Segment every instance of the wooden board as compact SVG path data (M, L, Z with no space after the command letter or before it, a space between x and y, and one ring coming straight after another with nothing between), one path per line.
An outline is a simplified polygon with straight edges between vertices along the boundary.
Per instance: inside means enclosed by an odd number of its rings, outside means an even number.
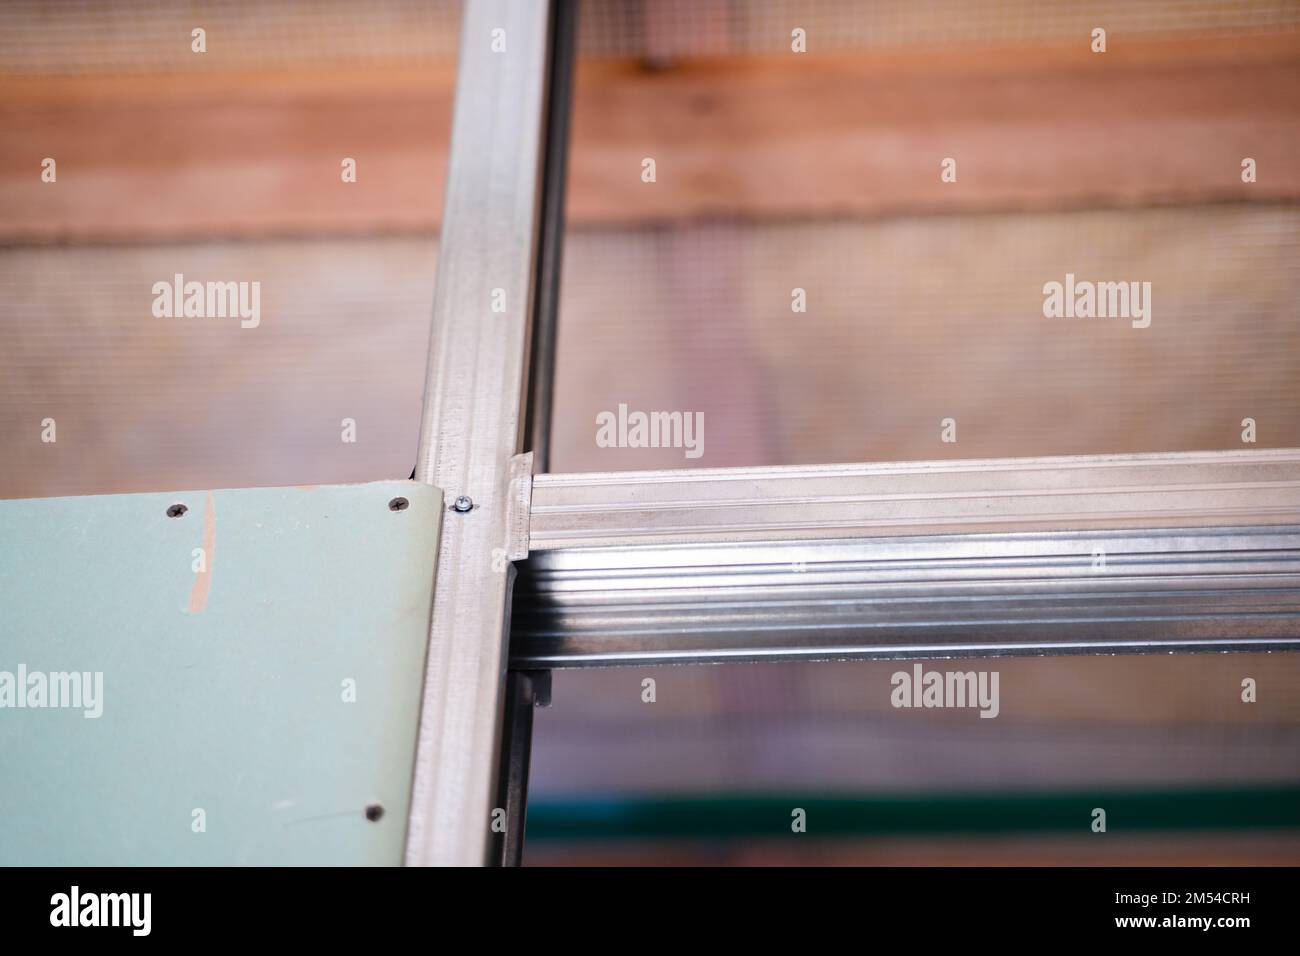
M669 222L705 217L873 216L900 213L1300 198L1300 32L1217 39L1112 39L1108 53L1092 54L1085 44L700 58L649 69L641 60L598 60L579 64L573 129L568 215L573 225ZM434 230L439 223L454 76L450 66L430 69L19 79L0 82L0 242L125 241ZM1241 183L1243 156L1258 161L1258 182ZM940 182L940 162L957 159L957 183ZM341 182L343 158L357 159L357 183ZM58 162L57 183L40 181L45 156ZM641 182L642 159L656 159L657 182Z

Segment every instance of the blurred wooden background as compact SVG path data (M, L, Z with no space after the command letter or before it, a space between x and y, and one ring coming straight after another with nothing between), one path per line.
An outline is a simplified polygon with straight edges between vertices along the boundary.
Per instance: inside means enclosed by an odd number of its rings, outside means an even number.
M1239 448L1242 418L1256 419L1260 447L1300 446L1300 6L1297 2L1016 4L1001 2L646 3L594 0L582 8L557 390L554 468L581 470ZM70 7L0 3L0 291L7 321L0 333L1 494L11 496L364 479L408 473L413 458L458 37L454 2L163 4L138 1ZM191 278L260 280L265 318L260 329L151 317L151 284L181 271ZM1152 281L1153 326L1043 319L1041 286L1070 272L1081 278ZM704 412L705 456L692 463L674 450L596 448L595 416L624 402L634 409ZM939 442L939 421L957 419L958 444ZM1090 29L1108 29L1107 53L1090 52ZM939 161L957 159L958 182L940 183ZM207 29L207 53L190 52L192 26ZM58 444L39 442L44 418L59 422ZM357 444L339 442L342 418L357 420ZM806 289L808 312L790 312L791 289ZM1258 182L1241 182L1242 157L1257 160ZM808 53L789 51L793 28L806 30ZM357 183L340 181L342 158L357 160ZM39 177L43 157L57 159L57 183ZM643 157L656 159L657 182L640 181Z

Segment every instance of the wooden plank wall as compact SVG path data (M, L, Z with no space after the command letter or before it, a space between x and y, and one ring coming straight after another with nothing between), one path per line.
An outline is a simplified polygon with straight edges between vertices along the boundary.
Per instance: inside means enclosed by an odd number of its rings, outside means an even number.
M1074 44L698 58L652 68L640 59L584 61L578 73L568 212L572 226L678 222L701 218L850 216L1299 198L1300 188L1300 32L1226 37L1116 40L1102 56ZM438 227L454 74L442 67L149 76L10 78L0 84L0 243L122 241L427 231ZM958 160L958 182L941 184L938 164L947 156ZM656 159L658 179L651 189L639 178L643 157ZM1258 161L1258 182L1241 183L1242 157ZM358 160L357 183L340 181L342 158ZM43 158L58 161L58 183L41 182Z

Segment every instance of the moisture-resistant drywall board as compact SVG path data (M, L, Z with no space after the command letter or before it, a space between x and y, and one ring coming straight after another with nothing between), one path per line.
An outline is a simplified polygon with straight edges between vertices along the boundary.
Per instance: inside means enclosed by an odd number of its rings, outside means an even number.
M0 508L0 864L399 864L404 843L441 508L439 489L404 480L352 485L204 491L5 501Z

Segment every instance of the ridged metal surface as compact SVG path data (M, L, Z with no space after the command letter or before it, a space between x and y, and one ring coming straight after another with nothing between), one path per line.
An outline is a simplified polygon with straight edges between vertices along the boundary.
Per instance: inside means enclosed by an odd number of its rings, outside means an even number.
M740 659L832 659L983 654L1300 648L1300 453L1276 451L939 463L584 476L538 476L534 489L531 555L516 587L511 665L528 667L641 662L695 662Z
M444 521L434 599L406 858L411 865L482 865L488 859L492 802L500 747L511 568L502 559L509 545L511 462L521 441L520 413L526 389L540 169L551 5L529 0L475 0L466 4L452 141L416 478L444 489L447 499L466 503ZM507 54L492 52L494 30L505 30ZM494 289L504 294L505 312L492 312Z

